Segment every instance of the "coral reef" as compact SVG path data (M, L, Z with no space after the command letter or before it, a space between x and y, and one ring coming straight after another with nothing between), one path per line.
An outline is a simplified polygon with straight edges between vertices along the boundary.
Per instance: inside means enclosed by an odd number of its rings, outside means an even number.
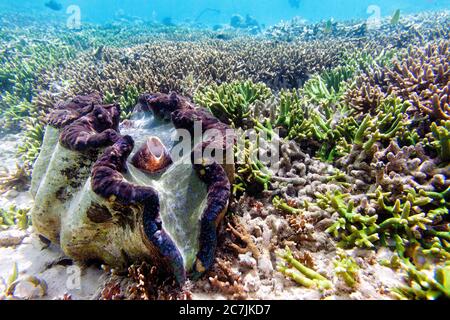
M59 82L68 83L68 87L62 92L57 88L47 87L34 97L33 103L40 110L49 110L55 102L55 98L65 99L78 93L88 93L95 90L120 96L131 86L140 92L166 92L175 91L191 97L198 88L215 83L221 83L247 79L267 84L270 88L296 87L305 82L309 74L337 65L345 45L338 42L322 43L301 43L291 44L261 41L249 38L226 41L212 39L199 42L176 42L152 41L145 45L124 50L105 48L100 59L90 52L83 52L77 59L67 62L60 74L56 75L52 72L46 73L43 77L49 83ZM72 83L68 81L77 77L81 69L84 70L83 80Z
M115 22L101 27L85 23L82 30L60 33L53 21L41 27L36 18L2 17L0 60L0 133L21 132L17 152L17 171L10 160L0 179L0 191L5 193L5 209L0 210L0 229L10 232L29 228L31 214L34 230L60 245L66 254L78 260L101 259L120 270L128 270L128 277L112 274L98 299L189 299L208 295L232 299L296 298L301 299L448 299L449 218L450 94L448 11L407 16L397 12L374 26L365 21L307 23L298 18L264 29L250 17L234 16L230 26L201 29L188 23L165 23ZM193 133L196 119L202 121L200 133L206 138L182 158L190 163L184 167L171 152L175 145L169 138L178 129ZM36 201L31 211L7 202L7 192L23 193L33 173L30 190ZM237 166L219 163L207 152L210 147L234 158ZM259 152L273 153L278 148L280 158L274 163L254 156ZM11 299L15 291L6 289L18 281L14 271L12 281L0 281L1 286ZM212 128L228 139L214 139L206 134ZM186 278L196 279L180 288ZM23 281L40 284L31 277ZM230 126L235 132L226 136Z

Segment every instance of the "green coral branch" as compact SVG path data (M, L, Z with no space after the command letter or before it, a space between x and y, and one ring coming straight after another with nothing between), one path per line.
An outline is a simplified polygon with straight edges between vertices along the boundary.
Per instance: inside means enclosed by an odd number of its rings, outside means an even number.
M439 151L441 160L446 162L450 161L450 121L442 121L440 126L434 122L432 123L431 128L432 133L435 140L433 144Z
M17 150L17 154L23 162L27 169L31 169L33 165L39 154L43 140L45 127L43 123L36 119L32 118L28 118L24 120L25 131L22 144L20 144Z
M259 151L258 146L253 146L247 138L244 142L245 146L244 150L241 150L235 145L235 157L238 161L237 169L235 175L235 182L233 188L233 193L237 195L247 191L257 193L260 191L269 189L269 184L272 179L272 174L266 166L254 154Z
M301 213L302 211L301 209L295 208L291 206L284 200L277 196L273 198L272 202L275 208L281 211L291 215L297 215Z
M354 288L358 284L359 280L358 276L360 268L356 262L354 258L346 254L345 250L338 249L336 258L333 261L334 269L334 273L346 283L350 288Z
M117 103L120 105L121 113L121 119L129 119L134 109L138 102L138 99L141 93L139 89L135 86L127 86L124 91L117 94L110 92L105 92L105 103Z
M408 285L403 286L393 289L392 292L395 297L402 300L435 300L441 298L450 298L450 264L445 264L447 265L437 267L434 271L432 277L426 272L422 270L418 270L408 259L401 259L401 267L407 272Z
M326 194L316 194L317 204L323 209L330 208L340 215L336 220L326 231L340 240L340 245L345 247L358 246L373 248L376 242L392 237L392 235L401 236L413 242L422 241L426 246L426 238L432 236L443 240L448 241L446 232L438 232L434 230L434 223L443 219L444 216L448 214L448 204L447 200L450 192L448 189L440 193L420 191L421 192L409 191L405 200L397 199L393 205L387 205L389 193L383 193L379 188L376 193L368 196L375 197L378 205L378 215L368 215L357 211L353 200L347 201L349 194L342 194L340 191L330 192ZM434 203L439 206L437 209L425 212L420 209L420 206L426 206Z
M287 246L284 251L280 251L278 254L279 258L285 263L281 263L277 266L277 270L282 273L287 277L290 278L299 284L308 288L317 288L321 290L325 290L333 288L332 282L317 272L312 269L307 267L295 259L290 249Z
M12 226L16 226L22 230L26 230L31 224L31 219L29 215L29 209L23 209L17 208L14 204L7 209L0 208L0 229L6 229Z
M251 106L258 101L263 102L269 99L272 95L271 91L264 83L254 83L251 81L236 81L229 83L225 83L221 85L215 84L198 90L194 96L194 101L198 104L209 109L212 113L222 121L230 124L236 128L243 128L246 121L250 120L253 111Z

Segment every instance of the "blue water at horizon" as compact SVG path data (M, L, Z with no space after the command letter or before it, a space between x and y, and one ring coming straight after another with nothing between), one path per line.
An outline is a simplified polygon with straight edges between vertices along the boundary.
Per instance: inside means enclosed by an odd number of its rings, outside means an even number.
M284 20L289 20L296 16L311 22L333 19L338 20L365 19L374 13L367 10L371 6L378 6L381 16L390 16L399 8L403 14L450 9L450 0L323 0L319 1L313 0L298 0L298 8L290 5L290 0L139 0L55 0L63 5L63 9L57 12L49 9L43 5L50 0L17 0L13 2L9 0L0 0L0 12L7 11L8 8L26 12L30 11L44 13L54 16L67 16L66 8L72 5L79 6L83 21L102 23L112 21L120 16L149 21L161 21L169 16L174 23L182 23L188 21L201 23L209 25L229 23L231 17L235 14L239 14L245 17L247 14L253 17L261 24L272 25Z

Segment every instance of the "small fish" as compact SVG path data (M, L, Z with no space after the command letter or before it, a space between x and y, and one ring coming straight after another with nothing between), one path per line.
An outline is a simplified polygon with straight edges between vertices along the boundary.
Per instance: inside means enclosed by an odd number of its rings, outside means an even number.
M298 9L300 4L300 0L289 0L289 3L292 8L294 8Z
M400 9L398 9L394 14L391 20L391 24L394 25L398 24L400 20Z
M49 2L45 3L45 6L53 10L58 11L62 10L62 4L54 0L50 0Z

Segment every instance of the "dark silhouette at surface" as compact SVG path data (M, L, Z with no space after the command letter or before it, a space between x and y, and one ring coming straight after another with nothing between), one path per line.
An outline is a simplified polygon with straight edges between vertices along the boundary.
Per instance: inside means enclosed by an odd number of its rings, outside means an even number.
M289 3L292 8L294 8L298 9L300 4L300 0L289 0Z
M49 2L45 3L45 6L55 11L59 11L62 10L63 7L62 4L54 0L50 0Z

